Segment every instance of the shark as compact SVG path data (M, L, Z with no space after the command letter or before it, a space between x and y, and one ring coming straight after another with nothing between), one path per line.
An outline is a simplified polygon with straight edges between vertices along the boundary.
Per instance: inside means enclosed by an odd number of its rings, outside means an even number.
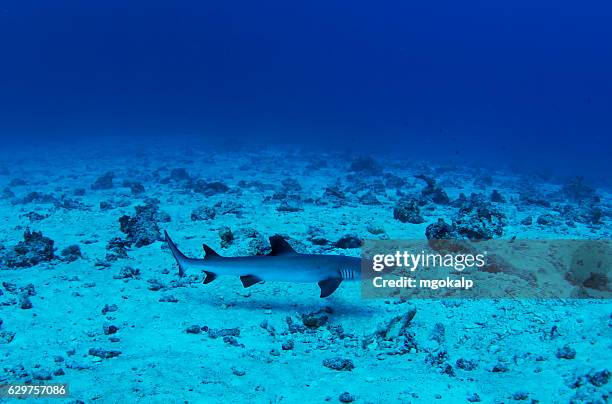
M165 231L165 241L178 265L179 276L184 277L187 271L201 271L205 272L204 284L211 283L220 276L239 276L244 289L265 281L271 281L305 283L317 283L320 288L320 297L325 298L334 293L343 281L360 281L361 269L361 258L339 255L304 254L296 252L286 240L281 235L275 235L269 238L271 251L268 255L227 257L220 255L207 245L203 243L204 259L190 258L184 255Z

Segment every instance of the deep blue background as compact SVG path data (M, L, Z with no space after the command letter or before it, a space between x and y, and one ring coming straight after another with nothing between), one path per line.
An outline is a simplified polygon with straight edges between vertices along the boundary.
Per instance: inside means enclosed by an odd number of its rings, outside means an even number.
M284 142L347 148L362 153L380 148L395 149L410 158L469 160L586 175L600 180L610 178L612 139L612 3L555 1L382 1L224 1L206 2L44 1L6 0L0 2L0 135L17 143L25 139L121 136L133 138L166 135L255 139L261 143Z

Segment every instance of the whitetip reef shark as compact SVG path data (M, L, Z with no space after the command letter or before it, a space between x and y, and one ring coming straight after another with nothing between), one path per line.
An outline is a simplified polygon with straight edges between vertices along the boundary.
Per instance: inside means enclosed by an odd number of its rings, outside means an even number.
M205 257L201 259L188 258L179 250L168 234L164 232L166 241L179 267L179 276L183 277L188 270L203 270L206 276L203 283L207 284L213 281L219 276L238 276L245 288L263 281L275 281L309 283L317 282L321 290L320 297L324 298L329 296L336 290L343 280L359 280L361 273L361 262L360 258L337 255L300 254L296 252L282 236L276 235L269 238L271 251L268 255L256 256L222 257L207 245L203 244Z

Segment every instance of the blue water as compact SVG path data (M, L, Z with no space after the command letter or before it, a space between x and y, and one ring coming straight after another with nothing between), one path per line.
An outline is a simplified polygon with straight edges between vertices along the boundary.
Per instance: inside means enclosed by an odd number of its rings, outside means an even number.
M532 256L522 249L528 263L485 273L496 287L514 296L538 296L539 287L567 299L450 299L406 299L395 294L383 299L365 299L357 282L343 282L332 295L320 300L318 284L268 281L244 289L238 277L221 277L203 285L204 274L194 269L182 279L162 234L168 231L186 256L202 258L202 243L226 257L268 254L271 236L279 234L299 253L360 256L361 240L489 239L520 250L532 239L609 240L612 236L612 4L604 1L409 2L289 1L41 1L5 0L0 2L0 402L4 383L68 384L71 394L64 402L267 402L539 402L606 403L611 397L612 346L609 259L588 274L564 263L557 250Z
M612 91L612 46L611 7L607 2L529 1L487 3L439 1L421 4L393 1L380 6L365 2L315 1L298 4L276 1L257 2L235 1L217 3L189 1L176 5L155 1L145 3L60 1L27 3L11 0L3 2L1 13L2 61L0 68L0 132L7 137L103 137L113 134L128 137L179 134L195 138L231 138L363 150L396 149L408 157L455 158L573 174L590 175L603 182L610 171Z

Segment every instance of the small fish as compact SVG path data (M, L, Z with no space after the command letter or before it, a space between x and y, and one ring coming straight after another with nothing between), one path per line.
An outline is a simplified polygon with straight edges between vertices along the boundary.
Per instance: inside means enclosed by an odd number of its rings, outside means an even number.
M317 282L321 290L320 297L324 298L329 296L336 290L343 280L360 280L361 270L361 262L360 258L334 255L299 254L281 236L277 235L270 237L271 252L267 255L257 256L222 257L207 245L203 244L205 259L188 258L180 251L165 231L165 239L179 267L179 276L183 277L188 269L203 270L206 275L203 283L207 284L213 281L219 276L238 276L245 288L264 281L276 281L310 283Z

